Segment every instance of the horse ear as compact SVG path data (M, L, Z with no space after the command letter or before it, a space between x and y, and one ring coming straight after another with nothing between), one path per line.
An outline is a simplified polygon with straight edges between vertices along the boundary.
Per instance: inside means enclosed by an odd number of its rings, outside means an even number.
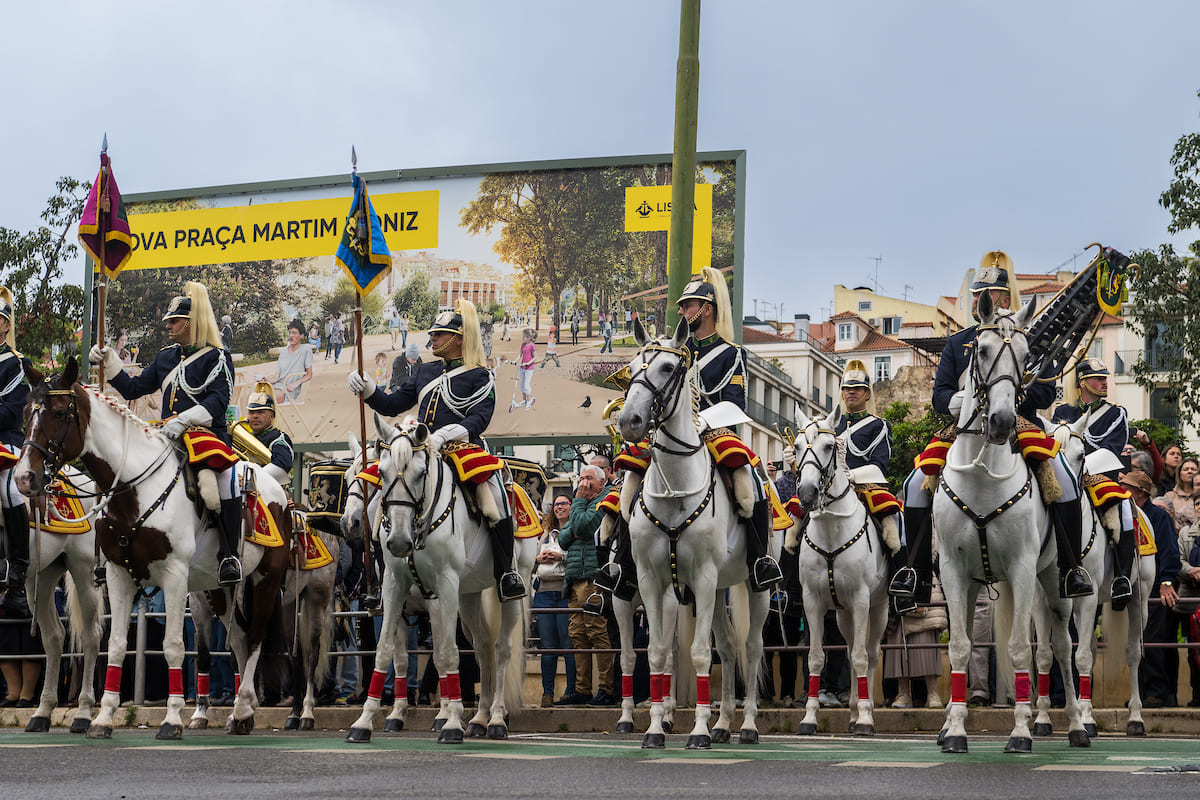
M1076 434L1082 436L1086 429L1087 431L1089 419L1087 414L1081 414L1081 416L1073 423L1070 426L1071 431Z
M643 347L648 343L649 339L639 317L634 320L633 331L635 341L639 347Z
M352 458L356 458L362 453L362 447L356 435L351 431L349 434L349 442Z
M21 361L27 380L31 387L38 387L44 380L44 374L33 366L29 361Z
M802 409L798 402L795 406L794 420L798 431L803 431L810 423L809 419Z
M387 423L379 413L375 411L374 418L377 433L382 441L390 442L396 434L396 428Z
M1029 302L1025 303L1015 316L1014 320L1021 329L1027 329L1029 325L1032 321L1036 311L1036 298L1032 298Z
M825 426L830 429L836 429L837 425L841 418L842 414L842 409L840 405L834 405L834 407L825 420Z
M690 332L686 319L680 316L673 338L673 347L678 348L682 348L686 345Z
M980 294L977 308L979 319L982 324L990 324L992 316L994 312L994 306L990 291L986 290Z
M418 423L413 431L412 438L415 446L423 445L428 440L430 433L428 426L423 423Z

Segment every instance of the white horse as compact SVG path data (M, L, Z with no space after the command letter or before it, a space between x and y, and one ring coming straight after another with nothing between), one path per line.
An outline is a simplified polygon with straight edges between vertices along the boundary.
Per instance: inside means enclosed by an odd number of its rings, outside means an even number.
M43 513L43 520L54 519L85 529L77 533L52 533L44 529L36 536L31 529L30 549L33 565L26 578L27 595L36 618L46 656L46 667L43 690L37 707L26 726L25 732L49 732L51 720L50 716L57 704L57 694L65 634L54 600L55 588L61 578L66 576L68 616L72 649L83 653L78 705L70 729L72 733L84 733L90 724L95 696L95 668L104 626L104 599L93 579L95 534L87 514L94 506L94 481L73 468L66 467L61 476L74 490L84 513L83 518L61 517L51 503ZM66 487L51 488L51 493L57 493Z
M713 741L728 741L735 701L735 670L740 667L747 679L740 743L757 743L758 678L763 650L762 630L769 610L768 592L751 592L745 559L744 522L738 515L748 518L754 495L735 478L735 499L717 478L715 462L699 435L703 425L693 412L694 391L689 377L690 351L686 348L689 333L686 321L681 320L672 336L650 341L638 321L633 330L641 350L631 363L633 375L618 422L625 441L640 442L653 429L653 459L630 510L630 535L640 591L648 616L651 687L650 725L644 737L643 748L665 747L663 687L668 652L676 640L667 633L662 597L669 591L695 595L695 629L690 652L697 680L695 721L686 747L707 750ZM722 660L721 714L710 736L710 632L715 635ZM724 589L731 589L732 621L726 611Z
M934 539L940 556L941 580L948 608L950 638L951 692L945 727L939 737L943 752L966 753L966 671L971 649L971 624L975 599L981 585L1001 582L997 622L1011 622L1011 631L1006 638L1016 684L1014 724L1005 752L1031 752L1032 740L1028 724L1030 716L1031 619L1042 533L1046 527L1046 511L1037 493L1036 483L1023 458L1010 446L1017 426L1017 397L1029 348L1024 331L1036 308L1034 303L1025 304L1016 315L994 309L989 292L982 295L978 307L980 323L968 369L957 437L947 453L947 461L933 498ZM1011 603L1011 618L1000 611Z
M1131 736L1146 735L1141 713L1142 705L1137 675L1143 654L1142 633L1147 619L1149 590L1155 574L1154 557L1137 557L1131 579L1132 596L1123 611L1112 611L1109 595L1116 572L1115 549L1109 531L1121 532L1120 507L1112 506L1101 517L1085 495L1081 502L1082 528L1084 535L1082 564L1097 583L1098 592L1073 599L1073 617L1080 642L1075 652L1075 667L1080 680L1079 702L1083 728L1089 737L1095 738L1098 733L1093 715L1091 683L1096 654L1093 630L1097 610L1103 605L1104 629L1110 642L1125 642L1124 654L1130 677L1130 694L1126 732ZM1075 474L1085 477L1083 432L1088 420L1083 416L1076 423L1058 425L1053 435L1061 444L1064 459ZM1050 654L1039 647L1037 654L1038 684L1037 716L1033 729L1034 736L1051 735L1049 684ZM1035 613L1039 641L1043 641L1045 594L1041 594Z
M479 708L467 727L467 735L507 738L507 706L520 706L524 666L524 620L528 618L528 601L498 603L486 522L469 505L462 488L456 483L452 466L428 449L429 430L425 425L410 420L395 428L376 415L375 422L381 440L389 442L388 451L380 457L382 518L379 535L388 557L390 580L385 574L385 635L396 626L388 622L388 613L401 614L401 601L414 583L439 599L438 624L433 625L435 658L441 685L440 695L448 700L448 716L438 735L439 743L462 743L462 703L455 632L459 612L473 643L480 671ZM515 542L517 569L526 581L531 579L537 547L535 538ZM391 654L382 640L376 657L384 664ZM366 708L354 727L370 731Z
M803 736L817 733L818 696L825 655L822 645L825 612L836 608L838 625L849 646L849 654L856 678L851 687L850 731L857 735L872 735L874 730L871 692L888 615L887 558L867 509L854 490L845 459L845 443L834 434L841 412L838 408L822 421L810 421L800 408L796 408L797 497L810 518L799 552L799 566L804 606L810 629L809 671L810 681L806 713L797 733ZM788 532L795 537L796 525Z
M20 489L35 498L44 493L48 479L65 463L79 457L99 487L104 513L96 525L96 534L111 565L106 574L113 619L128 619L136 592L145 585L156 585L163 591L166 610L164 654L168 667L169 693L165 717L156 736L162 740L182 737L183 681L183 621L188 591L209 589L222 598L232 647L244 677L233 711L235 733L252 731L255 705L254 679L267 623L274 610L287 561L287 547L266 548L242 542L243 585L219 590L216 571L217 533L196 510L180 479L185 466L176 446L115 400L77 382L79 366L73 357L53 388L34 370L29 375L32 386L27 407L27 440L15 472ZM110 738L119 701L120 677L127 646L126 627L117 624L110 633L105 690L99 712L87 732L90 738ZM259 492L282 537L291 534L285 510L287 497L276 481L255 465L245 464L244 470L253 475Z

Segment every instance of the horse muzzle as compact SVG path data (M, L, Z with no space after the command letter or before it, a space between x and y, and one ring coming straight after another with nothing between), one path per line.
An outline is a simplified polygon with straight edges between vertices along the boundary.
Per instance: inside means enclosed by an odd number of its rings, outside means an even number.
M1016 415L1010 412L996 412L989 415L987 421L989 443L999 445L1009 441L1016 427Z
M45 482L43 476L27 469L19 473L15 476L15 481L17 489L23 496L30 497L41 496L44 492Z

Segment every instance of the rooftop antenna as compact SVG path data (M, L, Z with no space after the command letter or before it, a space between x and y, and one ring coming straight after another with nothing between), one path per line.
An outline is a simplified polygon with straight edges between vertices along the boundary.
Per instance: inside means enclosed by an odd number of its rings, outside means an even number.
M882 261L882 255L877 257L865 257L869 260L875 261L875 272L874 277L875 293L878 294L879 290L878 274L880 262Z

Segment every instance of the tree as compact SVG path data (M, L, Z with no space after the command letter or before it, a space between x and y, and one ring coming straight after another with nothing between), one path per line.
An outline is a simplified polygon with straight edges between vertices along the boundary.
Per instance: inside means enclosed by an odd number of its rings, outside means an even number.
M903 402L896 402L891 405L880 415L888 424L891 432L892 448L892 455L888 470L888 483L898 496L904 481L911 472L915 457L921 453L935 434L951 422L950 418L935 411L931 404L926 403L924 417L911 421L911 404Z
M1132 282L1130 324L1145 339L1145 347L1131 370L1138 384L1150 391L1160 390L1163 402L1176 404L1180 426L1195 422L1197 405L1200 401L1200 311L1196 308L1200 294L1200 239L1189 244L1190 255L1178 255L1171 244L1160 245L1157 250L1143 250L1132 255L1140 267ZM1160 195L1159 204L1172 215L1167 231L1172 235L1200 229L1200 131L1183 135L1177 142L1171 159L1174 175L1169 188Z
M438 295L430 289L430 279L428 273L417 271L393 294L393 305L399 313L408 313L410 320L410 328L416 330L426 329L431 326L437 314L439 303Z
M51 197L40 216L47 224L25 234L0 226L0 279L13 292L15 307L15 331L18 350L34 358L45 356L55 347L73 343L82 318L84 294L81 287L62 283L62 264L76 257L79 251L71 235L81 215L91 183L63 176L56 183L57 194Z

